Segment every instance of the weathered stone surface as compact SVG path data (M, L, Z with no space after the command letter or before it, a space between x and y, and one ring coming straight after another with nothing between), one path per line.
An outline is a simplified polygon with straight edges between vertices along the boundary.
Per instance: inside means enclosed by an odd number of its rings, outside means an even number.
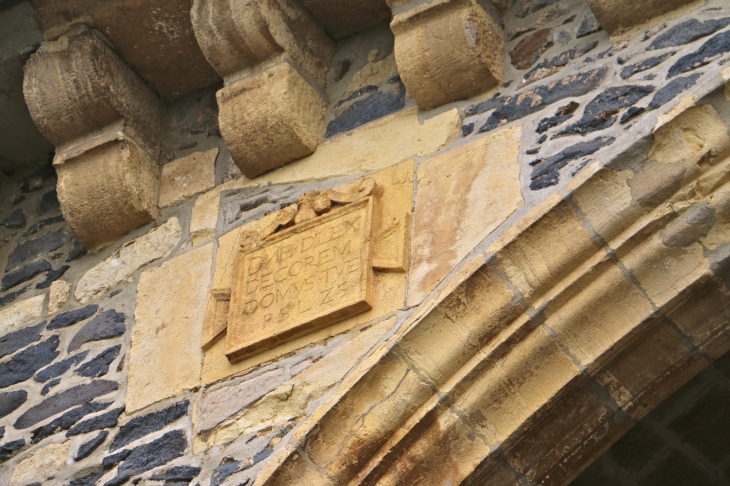
M730 51L730 31L726 31L712 37L694 52L680 58L668 71L668 79L708 64L721 55Z
M459 2L434 2L418 6L408 11L395 14L390 26L395 36L394 50L401 78L411 96L422 110L429 110L449 102L469 98L496 86L501 82L504 45L504 34L493 8L486 12L482 4L472 1Z
M130 413L165 398L175 396L198 385L201 371L201 352L197 338L201 335L211 275L212 257L212 243L181 255L156 268L142 273L137 289L137 302L135 312L135 324L129 356L129 368L126 407ZM176 349L175 353L170 354L169 349Z
M66 271L71 267L67 265L63 265L57 269L48 271L44 280L36 284L35 288L40 289L44 289L49 287L58 279L64 275Z
M532 170L530 188L534 191L555 185L559 182L560 170L570 162L585 156L593 154L602 148L611 144L616 140L612 137L599 137L587 142L582 142L569 147L557 154L549 157L532 162L531 165L537 166Z
M137 269L145 265L168 255L178 243L182 233L177 217L171 217L167 222L156 228L124 245L112 255L98 264L87 272L77 283L74 295L79 302L84 303L105 293L119 283L131 277Z
M391 14L385 0L346 0L335 3L324 0L303 0L302 2L315 18L321 21L328 33L336 40L344 38L390 18Z
M647 50L661 49L669 47L682 46L700 38L710 35L730 24L730 17L716 19L711 19L701 22L695 19L689 19L674 26L657 36L648 47Z
M68 352L73 352L77 350L84 344L88 342L104 340L122 336L126 332L125 315L117 312L112 309L104 312L97 316L79 330L71 341L68 346Z
M552 44L549 40L550 38L550 29L541 29L526 37L515 46L509 54L512 64L518 69L525 70L532 66L539 58Z
M683 77L674 79L666 84L656 92L648 106L648 109L655 109L660 107L672 100L678 95L696 84L697 80L701 77L701 73L696 73Z
M32 225L26 230L23 232L23 236L30 236L48 227L64 221L62 215L59 215L44 219Z
M121 348L121 345L117 345L107 349L89 361L78 368L75 373L81 376L94 378L106 375L111 364L117 357Z
M0 299L0 308L12 302L29 289L30 289L30 286L25 286L16 291L8 293Z
M576 38L580 38L592 34L601 30L601 26L591 11L590 13L583 18L576 34Z
M220 187L198 196L193 209L190 224L190 234L194 246L212 240L215 236L219 210L221 191Z
M507 219L523 202L519 180L519 169L518 156L522 131L520 127L503 130L421 163L417 172L418 187L413 215L413 232L411 246L410 286L408 292L408 305L416 305L484 238Z
M43 387L41 391L41 396L45 396L49 393L52 388L60 384L61 380L61 378L56 378L47 382Z
M36 342L40 340L40 333L45 325L45 321L35 326L27 327L10 333L0 337L0 358L13 353L29 344Z
M26 441L23 439L19 439L17 440L11 441L0 445L0 462L3 462L16 454L20 449L26 445Z
M36 345L31 346L20 352L14 355L7 361L0 364L0 388L5 388L14 384L22 382L32 377L34 373L54 360L60 354L57 350L60 341L58 336L54 335L45 341Z
M547 118L542 119L538 124L536 131L538 133L544 133L550 129L555 127L572 118L573 118L573 114L569 115L564 115L554 116Z
M48 314L51 315L56 314L66 303L70 295L71 288L71 284L68 282L60 280L56 280L50 284L48 310Z
M502 99L496 110L489 116L484 124L480 127L479 132L491 131L507 123L524 117L541 110L551 104L569 97L575 97L584 95L595 89L607 74L607 69L601 68L569 76L552 83Z
M616 122L620 110L633 105L653 92L655 88L651 86L635 85L626 85L608 88L594 98L586 105L583 116L580 120L559 133L561 135L579 134L583 135L608 128Z
M8 228L17 229L22 228L26 223L26 217L24 211L21 209L16 209L16 210L0 222L0 225L4 226Z
M107 408L113 403L111 402L92 402L83 405L70 411L55 419L46 425L33 431L31 443L36 443L62 430L67 430L84 417L90 414L98 412Z
M71 240L72 246L70 250L66 259L67 263L87 254L87 250L83 246L74 236Z
M48 324L47 329L51 330L68 327L91 317L98 311L98 305L94 304L61 314L53 318Z
M355 102L347 108L344 112L329 123L326 128L325 137L330 137L340 133L352 130L367 123L400 110L405 106L405 97L406 93L405 86L399 82L396 85L386 90L380 90L361 100Z
M124 408L120 407L82 422L77 423L70 428L67 433L67 436L71 436L78 435L101 429L114 427L117 425L119 416L124 412Z
M117 471L117 476L106 483L105 486L119 486L125 483L128 479L132 477L169 462L174 459L183 455L187 447L187 442L183 430L175 430L165 434L161 437L148 444L142 445L130 453L119 467Z
M81 445L77 451L74 457L74 461L79 461L87 457L92 453L100 446L101 446L108 436L109 435L109 431L102 431L97 435L93 438Z
M598 41L593 41L567 50L558 55L543 61L530 70L524 77L524 82L528 83L536 81L552 75L558 72L569 63L573 60L591 51L598 45Z
M7 416L16 410L27 401L28 393L24 390L18 390L16 391L0 393L0 418Z
M4 333L9 332L16 328L20 325L32 320L39 318L43 315L43 308L45 300L45 295L39 295L16 303L0 311L0 332Z
M377 60L380 53L380 49L373 49L368 54L368 63L361 69L355 73L345 90L345 93L352 93L344 100L339 101L335 106L336 109L343 102L353 100L352 96L357 97L367 93L377 91L377 86L388 80L390 85L400 80L394 55L392 52L382 59Z
M173 481L188 482L196 478L201 473L201 468L193 466L175 466L163 473L157 473L151 476L150 479L155 480L173 482Z
M8 262L5 269L6 272L12 270L25 263L33 260L40 256L58 249L66 243L66 233L62 228L47 233L39 238L27 240L17 245L8 258Z
M44 383L51 379L56 378L62 375L72 367L80 363L85 359L89 352L88 350L53 364L38 372L35 377L36 381L40 383Z
M57 211L60 209L60 204L57 195L56 189L54 188L45 192L44 192L38 202L36 210L37 214L40 216L44 215L50 212Z
M50 444L37 450L23 459L15 468L10 479L9 486L23 486L27 485L41 476L47 481L52 481L55 475L62 472L65 469L70 447L69 441L58 444Z
M6 290L26 281L41 273L46 272L51 269L51 264L45 260L41 260L25 266L15 271L6 273L2 280L2 290Z
M105 471L102 468L102 470L90 473L76 479L73 479L69 484L69 486L96 486L98 481L103 475Z
M648 58L641 62L629 65L623 68L620 74L622 79L627 79L636 74L647 70L657 66L669 57L675 54L675 52L669 52L662 55Z
M267 171L312 153L316 148L324 121L326 103L321 94L310 85L290 64L283 62L243 80L228 86L217 92L220 130L233 159L244 175L250 179Z
M197 152L190 155L165 164L162 168L159 199L159 206L163 208L177 204L193 196L203 193L215 185L215 161L219 150L215 148L204 152Z
M20 416L14 424L14 427L21 430L26 429L36 424L41 421L75 406L91 401L95 398L117 390L118 386L117 382L106 380L97 380L90 383L76 386L52 396L32 407Z
M117 464L125 459L133 451L129 450L123 450L119 452L108 456L107 456L102 460L102 464L105 469L111 469Z
M615 35L630 27L647 21L654 17L664 14L691 2L691 0L648 0L639 4L630 0L624 0L620 1L612 0L588 0L588 4L601 25L611 36Z

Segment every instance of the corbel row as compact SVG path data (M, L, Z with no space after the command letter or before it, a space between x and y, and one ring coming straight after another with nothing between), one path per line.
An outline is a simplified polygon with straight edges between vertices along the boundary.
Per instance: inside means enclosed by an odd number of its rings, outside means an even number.
M421 110L428 110L485 92L501 83L504 40L502 14L509 4L506 0L251 0L193 0L190 16L193 29L204 56L225 82L217 94L220 131L233 159L245 176L251 178L313 153L321 137L327 104L325 76L335 52L335 41L391 17L396 63L404 85ZM79 241L90 249L101 246L156 218L159 180L158 160L164 132L162 104L148 86L118 55L103 36L87 26L76 25L55 41L45 43L31 58L25 69L24 92L32 117L44 135L56 146L55 166L59 176L58 193L64 215ZM600 23L611 35L690 2L686 0L646 0L638 11L632 0L586 0Z

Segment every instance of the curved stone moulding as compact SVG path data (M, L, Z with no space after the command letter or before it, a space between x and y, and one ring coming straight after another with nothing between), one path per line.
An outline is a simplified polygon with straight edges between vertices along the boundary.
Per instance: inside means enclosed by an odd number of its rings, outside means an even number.
M653 18L664 14L688 4L692 3L696 0L647 0L640 2L632 0L586 0L602 28L612 36L617 34L636 25L646 22Z
M195 0L191 9L192 24L203 53L214 68L224 79L226 86L217 93L220 130L234 161L245 175L250 178L312 153L316 147L324 121L325 100L324 91L327 69L334 54L334 43L306 9L295 0L256 0L248 2L235 2L228 0Z
M83 25L76 25L55 41L44 43L25 65L24 95L33 119L41 131L57 147L54 163L59 177L57 191L63 215L78 239L89 251L99 247L156 218L159 178L156 160L160 152L164 123L161 103L150 89L113 51L94 31Z
M408 92L421 110L429 110L450 102L469 98L495 87L501 83L504 46L504 34L499 10L489 2L478 2L474 0L436 0L408 9L409 2L389 1L394 13L391 28L395 36L394 51L399 73Z
M306 483L313 485L488 484L567 484L607 447L681 385L730 348L730 293L724 283L729 275L727 247L730 224L730 139L726 125L711 104L690 108L656 131L652 140L642 141L604 168L597 161L568 186L566 194L554 193L460 272L438 294L423 302L399 330L354 369L328 399L295 431L291 442L277 450L257 478L263 486Z

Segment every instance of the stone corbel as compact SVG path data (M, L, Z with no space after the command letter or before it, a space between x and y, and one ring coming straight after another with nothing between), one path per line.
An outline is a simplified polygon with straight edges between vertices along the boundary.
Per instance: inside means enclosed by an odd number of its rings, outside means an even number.
M682 6L693 2L695 0L646 0L639 2L632 0L587 0L590 7L602 28L612 36L620 33L625 30L676 9Z
M327 69L334 54L334 43L311 15L297 0L255 0L248 2L232 2L228 0L194 0L191 12L192 24L202 51L215 70L224 78L225 87L217 92L220 130L234 161L245 175L250 178L312 153L316 147L324 121L325 100L324 89Z
M80 242L88 249L93 250L156 218L159 170L156 160L159 155L164 128L162 106L154 93L94 31L83 25L76 25L55 41L44 43L26 64L23 91L32 118L46 138L56 146L55 166L58 176L57 192L64 217Z
M465 99L479 94L497 86L501 82L504 45L504 33L501 24L501 12L494 4L487 1L467 0L435 0L425 3L412 0L388 0L394 15L391 25L395 38L394 52L400 75L409 93L421 110L429 110L453 101Z

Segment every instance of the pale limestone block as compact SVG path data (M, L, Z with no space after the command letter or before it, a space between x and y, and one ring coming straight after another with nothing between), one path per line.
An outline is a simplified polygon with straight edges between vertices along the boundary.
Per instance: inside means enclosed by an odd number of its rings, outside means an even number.
M52 444L42 447L26 457L15 467L10 481L9 486L23 486L40 480L53 478L57 474L61 472L65 469L71 443L69 440L59 444Z
M252 76L225 87L217 92L220 130L233 159L246 177L253 178L265 172L312 153L317 146L323 125L326 102L321 93L306 81L295 68L285 61Z
M10 305L0 310L0 334L4 334L15 329L25 323L43 316L43 307L45 299L45 293Z
M655 17L659 16L695 1L696 0L646 0L639 2L632 0L588 0L588 4L603 29L611 35L618 34L630 27L646 22Z
M196 246L204 242L212 240L215 235L219 209L221 186L206 193L201 195L197 198L192 211L190 226L190 233L193 245Z
M389 167L412 157L427 157L433 155L458 136L461 125L461 117L457 108L419 122L417 108L400 111L394 114L369 123L347 134L339 135L318 146L315 152L307 157L253 179L231 184L229 188L256 186L311 180L322 180L333 177L379 170Z
M504 50L504 33L498 21L475 0L448 1L434 0L393 16L391 25L395 38L394 50L400 76L408 91L422 110L430 110L446 103L471 97L497 86L501 81Z
M74 292L74 296L79 302L84 303L106 292L119 283L131 278L136 271L143 266L166 256L173 250L180 240L182 231L177 217L172 217L164 224L125 244L109 257L90 269L79 281Z
M159 207L163 208L177 204L191 197L202 193L212 188L215 184L215 163L218 152L218 147L204 152L197 152L166 164L162 167L159 200Z
M504 130L423 162L418 169L415 207L413 217L413 233L411 239L411 261L408 301L409 305L416 305L482 240L507 219L523 202L519 176L520 170L518 160L521 132L521 126Z
M394 53L378 61L374 61L378 54L378 49L373 49L368 56L368 64L355 74L345 90L346 93L352 92L368 85L377 85L389 79L398 73Z
M210 285L213 245L209 244L174 258L160 266L142 273L137 289L134 330L132 336L126 403L126 412L130 413L167 398L176 396L183 392L199 386L202 360L200 342L207 297Z
M48 316L57 313L66 303L70 295L71 284L62 280L56 280L51 284L49 293Z

